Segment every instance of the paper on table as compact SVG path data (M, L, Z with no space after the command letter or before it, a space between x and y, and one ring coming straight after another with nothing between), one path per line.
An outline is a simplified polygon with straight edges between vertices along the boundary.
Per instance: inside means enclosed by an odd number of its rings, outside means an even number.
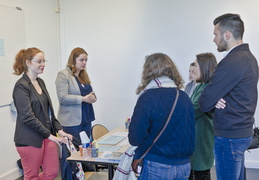
M118 151L121 147L122 146L110 146L100 145L98 149L99 152L103 152L107 151L114 152Z
M97 141L98 144L104 144L111 145L115 145L124 139L126 137L120 136L109 136L102 138L102 139Z
M118 132L113 135L117 136L121 136L126 137L128 136L128 132Z
M121 157L123 153L121 152L112 152L106 151L98 158L101 159L106 159L114 161L120 161Z
M117 145L122 146L130 145L130 142L129 144L128 138L126 138Z

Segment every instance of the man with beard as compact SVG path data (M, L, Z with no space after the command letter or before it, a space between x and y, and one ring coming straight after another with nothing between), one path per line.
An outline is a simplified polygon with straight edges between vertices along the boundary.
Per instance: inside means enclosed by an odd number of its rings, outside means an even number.
M218 65L211 81L202 93L199 101L201 110L205 112L214 111L214 126L215 142L214 147L216 168L217 180L223 180L227 179L236 180L244 180L244 153L248 148L252 138L253 132L254 115L256 107L257 101L258 64L256 59L250 51L248 44L243 43L244 24L239 15L237 14L225 14L218 17L214 20L214 34L215 36L213 40L217 46L217 50L220 52L226 51L225 56Z

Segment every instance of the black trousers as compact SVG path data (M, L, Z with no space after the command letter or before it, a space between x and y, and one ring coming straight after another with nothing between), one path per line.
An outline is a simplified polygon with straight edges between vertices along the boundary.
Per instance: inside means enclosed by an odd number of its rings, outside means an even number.
M202 171L199 171L191 170L191 172L188 180L211 180L211 176L210 169Z

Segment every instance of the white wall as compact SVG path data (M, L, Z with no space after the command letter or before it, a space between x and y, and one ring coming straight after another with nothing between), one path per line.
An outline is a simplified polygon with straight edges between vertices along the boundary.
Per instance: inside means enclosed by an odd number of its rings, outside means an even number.
M254 0L231 0L227 1L221 0L216 1L198 0L194 1L182 0L108 0L78 0L74 1L68 0L60 0L61 12L60 24L61 36L61 53L59 54L58 43L59 39L58 30L58 19L54 9L56 4L56 0L0 0L0 5L19 6L24 10L25 17L26 39L27 47L36 46L44 51L48 62L45 71L41 76L45 81L57 113L58 106L54 82L57 72L65 67L69 53L75 47L80 46L86 49L89 54L88 71L95 91L98 97L98 101L94 105L96 116L96 123L104 124L110 129L124 125L125 118L131 116L136 100L135 90L140 81L142 68L145 56L155 52L162 52L167 54L174 60L186 82L188 82L188 68L190 63L195 60L195 55L204 52L213 52L220 61L222 55L216 51L216 45L212 42L213 36L213 27L212 22L217 16L227 12L239 13L244 21L246 29L244 41L249 43L253 53L259 60L259 19L258 2ZM16 160L19 158L14 147L13 136L15 121L15 115L11 114L9 107L0 109L1 124L0 129L0 137L1 150L6 149L0 156L0 179L13 179L17 174ZM259 153L257 149L247 154L246 163L248 167L259 168ZM257 125L259 125L259 115L257 110L256 115ZM59 62L59 55L62 60Z
M52 97L56 97L56 94L54 82L56 74L58 70L59 65L58 56L58 39L57 32L58 28L57 21L57 16L54 9L56 2L53 0L0 0L0 5L4 5L14 7L21 7L24 12L25 18L26 44L26 48L34 46L42 49L45 53L45 57L48 61L48 64L46 65L45 72L40 76L44 79L51 96ZM0 179L9 180L13 180L20 176L16 162L20 158L14 146L13 137L15 124L16 114L12 114L9 106L0 109L0 118L1 122L0 131L0 172ZM57 101L53 98L53 102L55 107L57 107ZM1 71L0 73L1 76L5 76ZM4 88L4 84L1 84L1 88ZM6 17L6 21L8 21L8 17ZM0 98L0 106L1 104L1 100ZM5 67L8 68L13 68L11 67Z

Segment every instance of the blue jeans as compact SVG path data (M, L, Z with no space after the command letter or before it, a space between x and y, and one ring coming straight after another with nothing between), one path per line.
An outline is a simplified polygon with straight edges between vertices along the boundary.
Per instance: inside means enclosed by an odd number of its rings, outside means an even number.
M190 172L190 163L177 165L171 165L163 164L151 161L145 160L144 159L143 164L142 171L138 179L139 180L187 180L189 176Z
M217 180L244 180L244 153L247 149L248 148L251 141L252 137L244 138L227 138L215 136L214 143L214 149L216 168Z

